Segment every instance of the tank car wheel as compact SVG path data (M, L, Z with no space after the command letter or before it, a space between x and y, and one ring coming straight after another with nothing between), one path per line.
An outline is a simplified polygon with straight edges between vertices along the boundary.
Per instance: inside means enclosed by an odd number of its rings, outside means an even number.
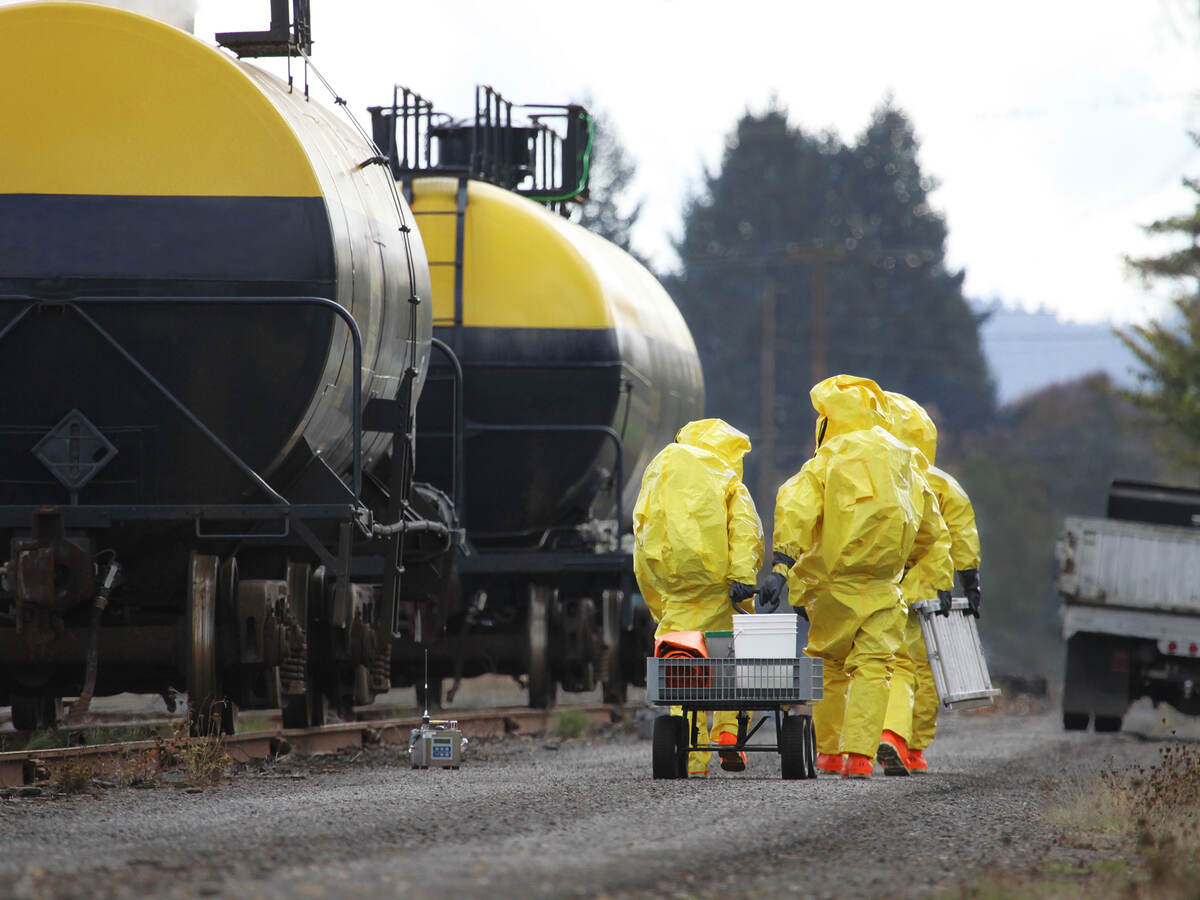
M282 710L282 723L284 728L312 728L325 726L328 715L328 700L322 692L310 688L306 694L287 697Z
M1108 733L1119 732L1122 726L1123 716L1108 716L1096 714L1092 723L1096 733Z
M189 701L190 728L193 734L233 733L236 710L220 690L217 673L216 632L216 616L219 599L218 583L219 559L214 555L201 554L193 551L190 558L187 624L188 647L187 668L187 690Z
M625 594L616 590L604 590L602 594L602 608L603 634L606 647L606 679L602 685L604 703L622 705L627 701L627 683L623 677L621 643L624 636L621 627L621 613Z
M557 682L553 676L550 659L550 623L551 609L554 591L545 585L530 585L529 592L527 634L527 662L529 706L533 708L548 708L554 705L557 698Z
M13 696L12 701L12 718L13 726L16 730L30 732L55 728L62 715L62 699L51 696Z

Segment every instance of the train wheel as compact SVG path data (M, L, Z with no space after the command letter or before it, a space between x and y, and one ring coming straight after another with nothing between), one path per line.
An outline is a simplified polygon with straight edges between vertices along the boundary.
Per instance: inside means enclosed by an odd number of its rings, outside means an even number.
M328 701L323 693L310 687L306 694L288 697L282 711L282 720L284 728L312 728L322 726L326 724L328 713Z
M218 583L219 559L214 555L199 554L193 550L189 565L189 589L187 622L188 646L187 681L190 727L193 734L233 733L235 713L233 706L220 692L217 674L216 635L216 615L218 603Z
M603 684L603 698L605 703L624 705L627 697L627 683L624 678L621 661L621 642L623 635L621 627L621 616L624 594L616 590L604 590L602 594L602 611L603 637L606 648L606 679Z
M12 700L12 717L13 727L19 731L37 731L55 728L62 715L62 699L50 696L14 696Z
M527 633L527 662L529 706L533 708L548 708L554 705L557 697L557 684L551 668L550 651L550 617L554 591L545 585L530 585L529 593Z

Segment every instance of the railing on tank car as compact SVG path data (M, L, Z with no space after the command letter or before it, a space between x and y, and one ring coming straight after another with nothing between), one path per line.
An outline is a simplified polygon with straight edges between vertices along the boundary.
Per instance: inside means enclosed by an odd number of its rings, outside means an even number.
M587 199L594 123L584 107L576 104L514 104L488 85L477 85L474 118L465 123L435 110L431 101L404 86L394 86L392 105L371 107L373 139L387 157L395 179L405 182L414 177L436 175L472 178L493 183L562 211L565 203ZM514 122L513 110L526 111L527 122ZM552 126L561 120L563 132Z

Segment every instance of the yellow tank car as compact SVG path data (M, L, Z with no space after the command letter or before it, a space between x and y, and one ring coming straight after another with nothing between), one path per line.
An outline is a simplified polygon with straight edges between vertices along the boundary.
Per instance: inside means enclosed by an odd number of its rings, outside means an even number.
M625 530L644 467L684 423L703 413L703 379L695 345L679 311L654 276L625 251L533 201L488 182L449 177L418 177L412 181L412 206L431 263L435 335L450 345L463 363L466 419L464 520L470 542L478 546L545 546L591 521L615 521L619 505ZM437 360L420 412L418 475L444 485L450 484L449 424L437 417L449 408L446 382L437 381ZM456 246L461 233L461 296L456 296ZM457 213L461 185L466 200L461 225Z

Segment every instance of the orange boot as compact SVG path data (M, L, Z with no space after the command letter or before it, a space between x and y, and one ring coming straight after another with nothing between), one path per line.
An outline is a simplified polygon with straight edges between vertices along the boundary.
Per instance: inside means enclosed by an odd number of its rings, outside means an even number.
M907 760L909 772L914 775L921 774L927 774L928 770L928 764L923 755L923 751L919 749L915 750L909 749Z
M899 735L890 730L884 730L881 735L880 742L877 753L877 758L883 768L885 776L906 776L910 774L910 769L908 764L909 753L906 741Z
M745 770L747 765L747 757L745 752L731 749L719 751L720 765L723 770L733 772L740 772ZM736 736L727 732L723 732L717 736L716 743L720 745L737 745L737 740Z
M843 757L839 754L835 754L817 753L816 767L819 774L841 775L843 766Z
M866 755L854 753L847 753L842 770L842 779L870 779L874 766L874 761Z

